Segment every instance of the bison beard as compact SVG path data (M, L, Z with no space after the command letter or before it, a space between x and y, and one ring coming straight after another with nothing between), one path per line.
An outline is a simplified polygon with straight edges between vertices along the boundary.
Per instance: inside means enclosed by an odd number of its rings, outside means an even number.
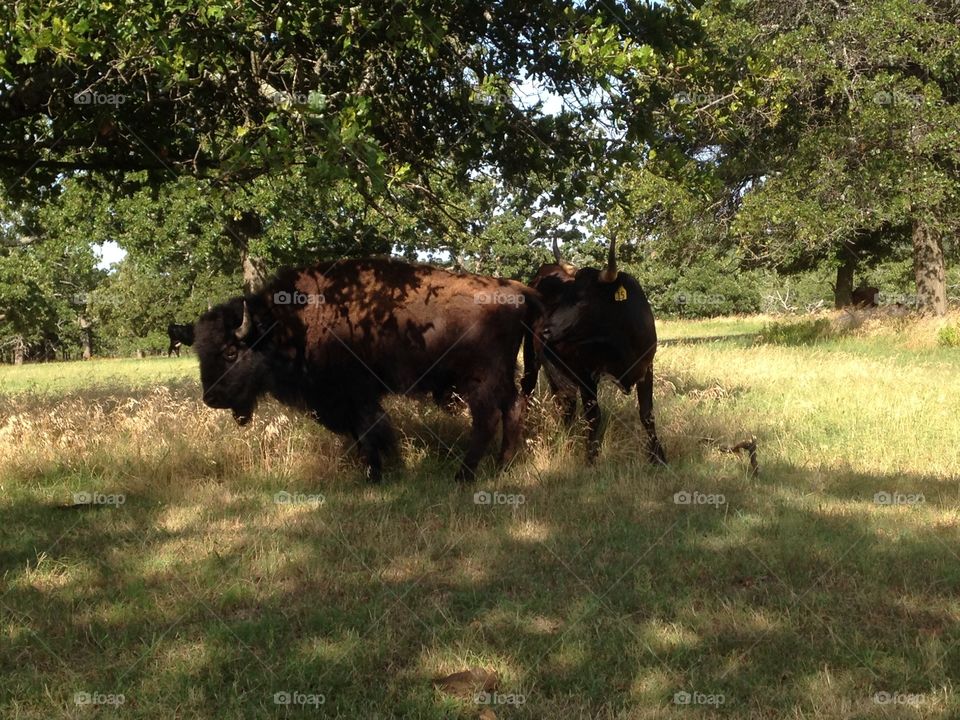
M381 259L339 261L282 273L259 294L234 299L205 313L196 324L195 337L205 401L211 407L231 409L241 425L249 421L259 397L268 392L283 403L306 411L329 430L352 437L373 481L381 479L383 457L395 448L395 434L380 402L388 394L444 396L454 390L467 400L473 421L469 446L456 479L471 480L500 420L503 428L499 464L508 463L520 445L523 401L515 387L516 359L522 341L530 347L543 310L536 292L518 283Z
M536 356L528 358L525 350L524 394L531 394L537 382L539 362L543 362L548 381L568 424L576 418L578 391L582 402L588 427L587 454L591 462L598 455L601 436L601 414L597 399L598 381L602 375L609 375L627 393L636 385L641 422L648 436L647 454L651 463L666 463L665 454L657 436L653 414L653 364L657 343L653 313L640 285L631 275L617 271L614 242L610 245L607 267L602 270L587 268L577 269L562 260L554 241L555 263L542 265L530 284L541 293L545 308L543 344Z

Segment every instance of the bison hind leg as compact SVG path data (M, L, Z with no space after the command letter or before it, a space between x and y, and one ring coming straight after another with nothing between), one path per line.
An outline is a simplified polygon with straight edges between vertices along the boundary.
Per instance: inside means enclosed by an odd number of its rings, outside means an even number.
M516 392L516 388L511 386L506 398L501 402L500 411L502 419L502 433L501 448L497 464L502 468L509 464L519 448L522 438L522 420L525 400Z
M472 427L470 440L468 448L456 477L457 482L469 482L475 479L476 469L495 433L497 424L500 418L500 413L497 402L491 398L491 393L479 389L468 397L468 403L471 411Z
M667 461L665 453L657 435L653 411L653 369L651 365L644 377L637 386L637 393L641 422L648 436L648 442L647 451L648 459L651 464L666 465Z

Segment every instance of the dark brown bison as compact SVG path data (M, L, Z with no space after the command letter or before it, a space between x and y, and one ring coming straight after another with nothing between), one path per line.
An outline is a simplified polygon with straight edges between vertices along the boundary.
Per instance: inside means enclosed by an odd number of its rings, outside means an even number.
M168 327L169 344L167 357L170 357L171 353L175 352L178 358L180 355L180 349L181 345L192 346L194 339L194 328L192 324L178 324L170 323Z
M647 454L652 463L666 463L665 453L657 437L653 413L653 362L658 344L653 313L640 285L631 275L617 271L614 241L610 245L607 268L601 270L590 268L577 269L562 260L554 241L555 263L542 265L529 284L540 292L545 308L544 328L538 358L542 361L550 386L569 424L576 417L578 392L582 402L588 428L587 452L589 460L594 460L599 452L601 425L601 413L597 399L598 381L604 375L611 377L625 393L636 385L641 421L648 436ZM537 383L538 362L529 363L522 382L524 394L530 394Z
M851 305L862 308L871 307L878 307L878 302L879 288L862 285L852 291L851 298Z
M502 419L501 466L510 460L520 444L523 401L516 388L516 358L523 339L530 345L543 311L536 292L519 283L384 259L362 259L331 262L305 269L284 271L260 293L232 300L205 313L196 324L195 350L199 358L204 401L211 407L231 409L240 425L249 421L260 396L269 393L283 403L306 411L328 429L352 437L374 482L382 477L382 457L394 448L395 436L380 401L387 394L430 394L441 398L454 391L465 399L473 416L470 444L456 478L470 479Z

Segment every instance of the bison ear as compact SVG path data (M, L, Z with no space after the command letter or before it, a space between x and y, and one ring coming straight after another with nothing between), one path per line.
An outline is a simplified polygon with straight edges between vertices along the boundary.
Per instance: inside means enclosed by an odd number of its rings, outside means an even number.
M235 336L238 341L244 341L250 333L253 325L246 299L243 302L243 318L241 324L235 332Z
M609 247L607 267L599 273L599 281L605 283L612 283L617 279L618 273L616 262L615 243L615 239L611 237L610 247Z

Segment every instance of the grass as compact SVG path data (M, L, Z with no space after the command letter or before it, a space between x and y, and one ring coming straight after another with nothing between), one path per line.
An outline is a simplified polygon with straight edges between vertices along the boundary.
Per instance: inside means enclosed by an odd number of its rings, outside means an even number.
M294 413L268 403L247 429L199 403L194 360L109 361L1 369L0 388L0 716L7 718L89 717L207 717L478 718L485 709L502 718L952 718L960 711L953 683L960 670L960 420L960 354L936 344L937 327L884 321L840 330L826 338L768 342L769 317L661 323L660 337L678 340L658 352L657 419L672 466L657 470L645 465L635 403L607 386L602 402L610 417L601 459L593 468L583 464L582 429L562 430L546 401L530 409L528 449L509 471L495 478L488 467L474 487L452 483L467 419L424 404L396 400L391 409L404 438L402 463L381 487L367 486L345 443ZM474 666L493 668L501 678L498 698L510 704L483 705L446 696L433 687L431 679ZM753 434L758 438L761 473L752 478L744 459L716 450ZM123 497L123 504L73 506L73 492ZM680 491L718 502L677 504ZM495 493L504 504L477 504L477 492ZM277 705L274 695L285 691L300 704ZM305 502L275 502L280 491ZM700 337L751 334L704 343ZM100 703L77 705L77 692Z

